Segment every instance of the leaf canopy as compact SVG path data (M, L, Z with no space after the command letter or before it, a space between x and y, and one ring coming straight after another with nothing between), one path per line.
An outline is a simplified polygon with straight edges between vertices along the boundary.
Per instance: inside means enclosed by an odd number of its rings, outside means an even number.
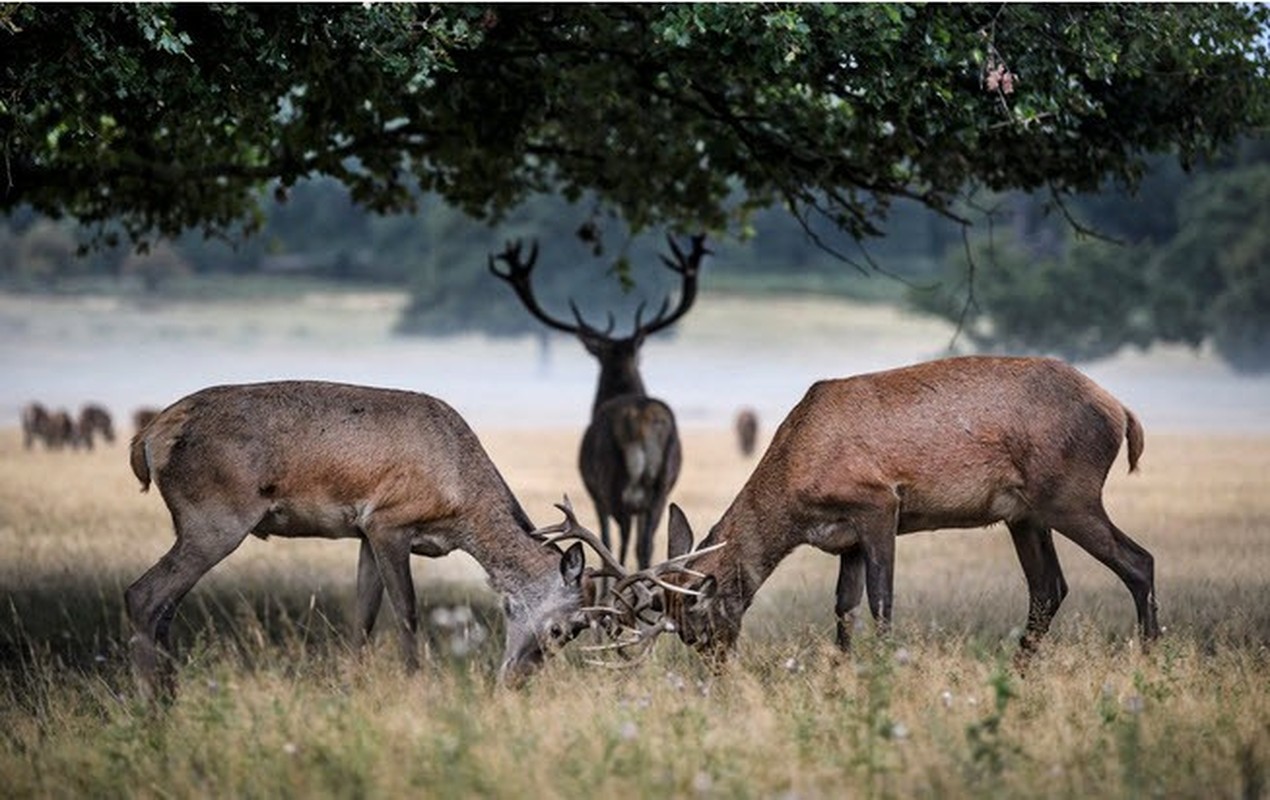
M93 222L119 221L132 238L199 228L214 234L259 220L262 187L322 174L342 181L356 201L379 212L409 209L429 191L476 217L495 221L533 192L557 192L621 216L637 231L654 225L725 231L759 207L783 203L804 222L823 215L851 238L875 236L894 198L913 198L951 217L965 187L1051 189L1057 197L1096 189L1108 180L1135 187L1150 153L1175 152L1186 165L1266 123L1266 8L1247 4L992 5L902 4L235 5L225 4L39 5L0 7L0 131L4 160L0 210L21 206Z

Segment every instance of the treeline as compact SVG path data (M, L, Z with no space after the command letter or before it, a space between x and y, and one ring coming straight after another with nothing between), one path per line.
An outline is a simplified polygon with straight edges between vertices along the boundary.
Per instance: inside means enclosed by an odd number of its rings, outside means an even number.
M1219 163L1185 174L1171 157L1158 160L1134 198L1113 189L1057 205L1044 195L979 195L955 212L976 220L965 240L958 224L908 202L893 205L882 237L857 246L824 221L797 222L781 209L758 212L724 240L716 239L702 279L703 291L811 291L902 303L963 323L967 339L981 349L1054 353L1076 361L1104 357L1126 346L1148 347L1152 342L1210 343L1238 369L1263 370L1270 360L1270 144L1253 141ZM184 276L257 274L318 277L351 284L405 287L413 297L397 326L402 333L516 335L536 330L507 287L489 275L486 260L514 239L537 240L540 251L533 283L545 309L568 317L570 299L597 325L612 311L621 329L642 301L655 309L676 287L676 277L660 265L664 231L635 235L588 203L541 195L495 225L480 224L431 197L421 197L415 214L382 216L363 211L335 182L315 179L276 193L255 234L224 241L190 233L178 240L157 242L142 251L123 245L84 251L87 234L73 225L19 212L0 222L0 284L14 291L124 290L159 298L180 288Z

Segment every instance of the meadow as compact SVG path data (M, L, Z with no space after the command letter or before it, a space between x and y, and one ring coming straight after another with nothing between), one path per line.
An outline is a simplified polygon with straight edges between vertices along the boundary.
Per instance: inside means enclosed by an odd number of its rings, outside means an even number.
M1130 595L1110 572L1059 537L1059 553L1071 590L1049 638L1024 676L1011 667L1015 639L1027 613L1024 579L1003 528L910 535L897 548L895 630L883 639L863 626L849 658L832 648L835 559L805 548L788 559L758 594L732 664L716 675L669 636L635 669L611 670L585 664L577 642L520 691L494 685L502 635L496 602L471 559L413 560L429 654L421 674L405 676L390 636L360 654L350 636L356 543L251 540L202 581L184 602L174 630L181 690L169 708L152 708L139 700L127 666L122 590L170 546L171 525L159 496L139 493L122 442L87 453L25 452L15 429L0 430L0 780L6 797L383 797L409 793L431 797L1261 797L1270 792L1270 436L1154 431L1149 424L1141 473L1128 476L1122 454L1106 487L1107 506L1116 523L1155 554L1163 639L1146 654L1135 639ZM477 425L477 432L536 523L556 522L553 504L567 491L589 525L594 520L573 462L580 432L572 427L502 429ZM700 532L715 521L752 469L722 425L688 425L683 430L686 464L675 496Z

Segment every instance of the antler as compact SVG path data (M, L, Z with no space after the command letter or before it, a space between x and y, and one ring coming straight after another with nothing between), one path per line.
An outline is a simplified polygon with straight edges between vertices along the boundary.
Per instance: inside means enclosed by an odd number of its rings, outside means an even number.
M705 246L705 234L691 236L689 253L685 254L672 237L667 234L667 240L674 259L664 255L660 256L663 263L682 277L682 290L675 310L667 316L670 301L669 297L665 298L659 310L652 320L646 326L640 323L641 306L636 316L635 335L646 336L670 326L687 313L695 301L698 286L697 282L701 261L705 255L713 254Z
M627 579L628 575L619 560L612 552L593 532L579 524L567 495L564 495L562 503L554 504L565 516L565 520L555 525L537 529L531 533L532 537L542 540L545 545L571 539L580 541L589 546L601 559L603 566L600 570L594 571L593 575L611 577L617 579Z
M579 333L580 328L555 318L545 312L537 302L530 282L530 278L538 256L538 242L534 240L527 263L521 260L522 240L507 243L502 253L488 256L489 269L492 274L511 285L520 301L531 314L545 324L554 329L575 335ZM502 261L508 265L506 271L499 270L495 261ZM571 305L579 323L585 326L576 308Z
M625 659L621 664L588 659L589 663L608 667L631 666L640 662L647 654L657 637L663 633L676 630L674 622L663 617L647 618L647 614L655 599L654 589L700 597L702 592L665 580L668 575L682 575L703 580L707 575L690 568L689 564L701 556L725 546L728 542L722 542L671 558L643 570L628 573L620 561L596 534L579 523L570 501L565 494L562 502L554 505L565 515L561 523L534 530L530 535L547 545L567 540L577 540L589 546L601 559L602 567L591 571L592 576L613 578L617 581L611 592L612 605L596 605L584 607L580 611L591 616L595 621L606 620L608 632L617 631L615 640L606 644L583 647L588 651L615 651ZM640 647L633 659L627 654L631 647Z

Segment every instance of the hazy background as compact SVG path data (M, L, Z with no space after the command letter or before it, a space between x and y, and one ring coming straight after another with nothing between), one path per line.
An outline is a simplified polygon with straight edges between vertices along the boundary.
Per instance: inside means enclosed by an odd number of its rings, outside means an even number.
M574 339L552 335L545 347L539 337L495 338L473 335L437 338L395 336L391 330L408 296L393 292L315 291L294 296L242 301L143 303L124 297L51 297L0 294L0 426L17 425L20 406L32 400L76 410L88 400L105 404L130 433L126 420L138 405L161 407L197 389L214 384L296 378L322 379L424 391L450 402L478 429L585 425L596 384L597 364ZM758 409L766 436L814 380L892 367L946 355L955 330L948 323L884 306L841 299L778 295L755 298L706 291L672 334L657 335L643 347L643 371L650 393L671 402L682 425L724 426L743 404ZM1140 415L1150 435L1151 430L1270 431L1270 378L1239 375L1212 355L1178 347L1158 347L1147 353L1134 351L1080 366Z

